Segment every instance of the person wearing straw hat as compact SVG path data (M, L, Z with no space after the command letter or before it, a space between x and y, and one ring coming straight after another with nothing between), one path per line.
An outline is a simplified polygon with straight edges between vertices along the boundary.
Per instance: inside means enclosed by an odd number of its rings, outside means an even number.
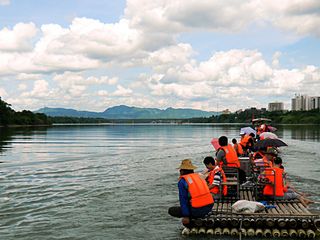
M198 173L194 173L194 171L197 167L193 165L191 159L184 159L178 168L180 172L180 175L178 183L179 195L180 206L170 207L168 211L169 214L174 217L182 218L182 222L185 227L190 227L191 222L189 221L193 218L199 218L203 217L209 213L212 209L213 205L213 198L210 192L206 182Z

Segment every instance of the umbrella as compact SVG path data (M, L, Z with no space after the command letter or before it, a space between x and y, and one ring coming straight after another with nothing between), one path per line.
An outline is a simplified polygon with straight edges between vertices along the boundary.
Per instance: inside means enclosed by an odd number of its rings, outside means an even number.
M271 132L275 132L277 129L277 128L270 126L268 126L268 130Z
M278 136L276 134L269 132L264 132L260 134L260 140L267 139L278 139Z
M215 149L216 150L217 150L222 146L219 145L218 138L213 138L211 141L211 143Z
M258 149L263 149L269 147L276 147L289 146L286 143L279 139L274 139L266 138L268 139L264 139L259 141L255 144L255 149L260 150Z
M249 135L250 133L254 133L252 134L256 135L256 132L253 128L249 127L244 127L240 129L240 134L248 134Z

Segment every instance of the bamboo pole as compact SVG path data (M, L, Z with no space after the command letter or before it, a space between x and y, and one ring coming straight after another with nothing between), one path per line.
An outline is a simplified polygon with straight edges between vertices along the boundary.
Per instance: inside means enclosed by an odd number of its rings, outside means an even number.
M266 225L271 228L274 227L275 223L274 219L270 218L267 218L266 221Z
M289 229L289 236L292 238L294 238L298 236L298 234L296 230L294 229Z
M238 227L239 223L239 220L236 218L232 218L230 222L233 227Z
M306 233L308 238L315 238L316 235L314 231L310 229L308 229Z
M207 235L214 235L214 230L211 228L207 229L207 233L206 231Z
M243 219L242 224L243 227L247 229L248 228L250 227L251 223L251 222L248 218L244 218L246 219Z
M272 232L272 236L275 237L280 237L280 235L281 235L279 230L277 229L273 229Z
M298 232L298 236L303 238L306 237L306 232L302 229L298 229L297 234Z
M238 230L236 228L232 228L230 232L230 235L233 236L237 236L238 234Z
M190 234L198 234L198 229L194 227L190 230Z
M272 233L270 229L265 229L263 233L263 236L269 238L272 236Z
M190 233L190 229L185 227L182 231L182 235L189 235Z
M277 223L280 228L284 228L286 225L286 223L285 219L281 218L282 219L277 219Z
M228 222L226 218L225 217L221 218L221 219L220 223L221 227L227 227L228 226Z
M260 228L264 226L264 222L262 218L257 218L256 221L256 225L259 229Z
M209 228L214 226L214 220L208 217L206 220L205 225L206 227L210 227Z
M297 223L296 219L292 218L293 219L289 219L288 224L290 227L291 228L295 229L297 227Z
M263 235L263 230L259 228L257 230L256 228L255 235L255 236L260 237L264 236Z
M301 222L301 226L303 229L307 229L309 227L309 223L307 219L302 219Z
M239 233L240 237L243 236L247 236L247 230L243 228L241 228Z
M247 231L247 236L251 237L255 236L255 230L253 228L249 228Z
M320 219L319 218L314 220L314 224L316 228L320 229Z
M228 228L224 228L222 234L225 235L230 235L230 229Z
M289 235L288 230L284 229L283 229L280 231L281 237L288 237Z
M202 228L199 228L198 234L205 234L206 233L206 229L204 227L200 227Z
M214 232L215 235L220 235L218 236L222 235L222 229L219 227L217 227Z

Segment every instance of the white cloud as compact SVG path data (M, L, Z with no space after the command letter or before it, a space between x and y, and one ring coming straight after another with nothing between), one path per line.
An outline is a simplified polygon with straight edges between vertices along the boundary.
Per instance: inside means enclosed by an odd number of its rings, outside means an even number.
M41 80L39 79L43 76L40 74L33 74L25 73L22 73L18 74L16 78L19 80Z
M97 77L92 76L87 78L87 84L104 84L113 85L117 83L118 82L118 78L116 77L109 78L108 76L103 76L99 78Z
M16 52L25 51L30 51L34 48L31 41L35 36L37 32L37 29L34 23L19 23L14 26L12 30L5 28L1 29L0 34L0 51L18 51Z
M97 96L105 97L109 95L109 93L105 90L99 90L97 94L99 95Z
M26 92L22 93L22 97L29 97L40 98L44 98L48 96L49 94L49 90L48 86L49 86L48 82L44 80L36 80L34 83L34 84L33 88L31 92Z
M126 88L120 85L117 85L117 90L115 91L111 94L112 96L121 97L126 97L130 96L133 92L130 88Z
M232 32L242 30L255 23L260 24L270 23L277 27L303 35L313 35L320 36L319 24L320 18L319 10L320 2L317 0L309 0L305 1L299 0L285 0L280 2L276 0L255 0L243 1L231 0L223 1L201 0L202 1L192 0L187 1L181 0L170 1L166 0L153 1L143 0L128 0L125 12L125 16L130 19L134 27L144 29L148 32L153 32L152 29L155 29L163 35L170 33L174 33L204 29L214 31ZM165 38L170 39L169 34Z

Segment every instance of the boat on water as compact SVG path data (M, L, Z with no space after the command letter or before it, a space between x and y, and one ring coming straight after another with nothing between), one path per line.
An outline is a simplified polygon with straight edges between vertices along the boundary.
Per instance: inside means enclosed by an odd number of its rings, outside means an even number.
M261 192L266 183L262 182L258 177L257 170L257 166L250 156L239 157L240 167L246 174L248 181L244 184L239 184L239 172L226 169L227 182L225 184L231 189L226 196L221 196L215 201L211 212L202 218L192 219L192 227L182 229L182 235L195 235L199 234L216 236L227 235L237 237L273 237L304 238L309 239L320 238L320 214L309 210L306 203L299 198L289 200L281 199L275 197L263 198ZM248 204L244 206L260 205L259 211L246 208L239 211L235 207L238 203ZM274 181L273 185L275 194L276 181ZM259 121L263 124L265 122Z

